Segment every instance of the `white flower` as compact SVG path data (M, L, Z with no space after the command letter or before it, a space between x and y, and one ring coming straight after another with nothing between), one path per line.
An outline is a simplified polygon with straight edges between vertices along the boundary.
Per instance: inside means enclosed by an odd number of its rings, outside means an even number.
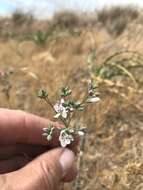
M74 140L73 136L66 131L65 130L61 130L59 138L60 143L63 148L70 144L71 144L72 140L73 142Z
M57 119L58 119L61 114L59 113L58 113L53 117Z
M78 131L78 135L80 136L84 136L85 133L82 131Z
M75 132L74 129L71 128L67 130L71 133L71 134Z
M54 117L55 118L59 118L59 116L61 116L66 119L68 115L68 111L63 105L65 101L63 100L65 99L61 99L60 102L56 103L54 106L54 108L57 113Z
M92 103L100 101L100 98L95 96L88 98L87 101L88 103Z
M46 132L47 130L47 128L43 128L43 131Z

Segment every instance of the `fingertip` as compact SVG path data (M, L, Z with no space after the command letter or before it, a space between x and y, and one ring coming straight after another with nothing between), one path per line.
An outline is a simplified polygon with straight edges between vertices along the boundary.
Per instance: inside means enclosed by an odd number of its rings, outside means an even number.
M67 175L63 178L63 182L70 182L76 179L76 178L78 174L78 172L76 164L75 164L68 170L71 172L67 173Z

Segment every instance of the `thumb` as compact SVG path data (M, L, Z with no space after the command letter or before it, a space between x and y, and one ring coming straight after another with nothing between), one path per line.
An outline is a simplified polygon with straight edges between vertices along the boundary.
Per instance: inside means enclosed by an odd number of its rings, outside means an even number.
M7 185L11 188L9 189L20 190L18 189L25 190L55 190L59 189L60 183L66 176L70 176L69 173L71 173L71 175L74 175L74 171L73 173L74 167L73 168L74 160L74 153L71 151L67 149L58 148L49 151L45 153L38 157L26 166L23 168L15 172L7 174L5 176L1 176L6 179ZM76 176L71 176L71 180L72 179Z

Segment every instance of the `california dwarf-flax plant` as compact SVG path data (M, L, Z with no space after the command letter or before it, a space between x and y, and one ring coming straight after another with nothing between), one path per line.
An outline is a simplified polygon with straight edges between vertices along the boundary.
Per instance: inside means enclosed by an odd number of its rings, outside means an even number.
M55 114L54 113L54 118L61 121L62 122L64 127L62 128L56 128L51 124L45 128L43 128L43 136L49 141L51 141L53 137L54 131L57 130L59 131L59 135L58 139L61 146L62 147L66 147L72 143L75 139L75 137L79 136L84 136L85 132L86 132L86 128L82 127L73 127L71 126L71 122L75 117L77 112L81 112L84 111L87 106L92 103L96 103L96 102L100 101L99 94L97 91L97 86L93 85L92 81L90 80L88 84L87 91L84 98L81 100L75 100L72 96L72 90L67 87L63 87L61 90L60 95L60 99L54 104L52 103L46 90L40 90L38 94L38 97L46 102L51 107Z

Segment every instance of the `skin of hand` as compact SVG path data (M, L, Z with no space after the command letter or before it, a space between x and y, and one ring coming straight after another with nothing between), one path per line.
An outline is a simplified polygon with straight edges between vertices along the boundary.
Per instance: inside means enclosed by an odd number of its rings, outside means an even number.
M0 184L1 190L56 190L60 189L61 182L69 182L73 180L76 176L77 171L74 163L75 157L73 151L66 149L62 148L58 148L58 143L57 138L49 142L42 137L42 129L48 126L48 123L52 123L56 127L62 127L58 123L30 114L17 110L0 109Z

